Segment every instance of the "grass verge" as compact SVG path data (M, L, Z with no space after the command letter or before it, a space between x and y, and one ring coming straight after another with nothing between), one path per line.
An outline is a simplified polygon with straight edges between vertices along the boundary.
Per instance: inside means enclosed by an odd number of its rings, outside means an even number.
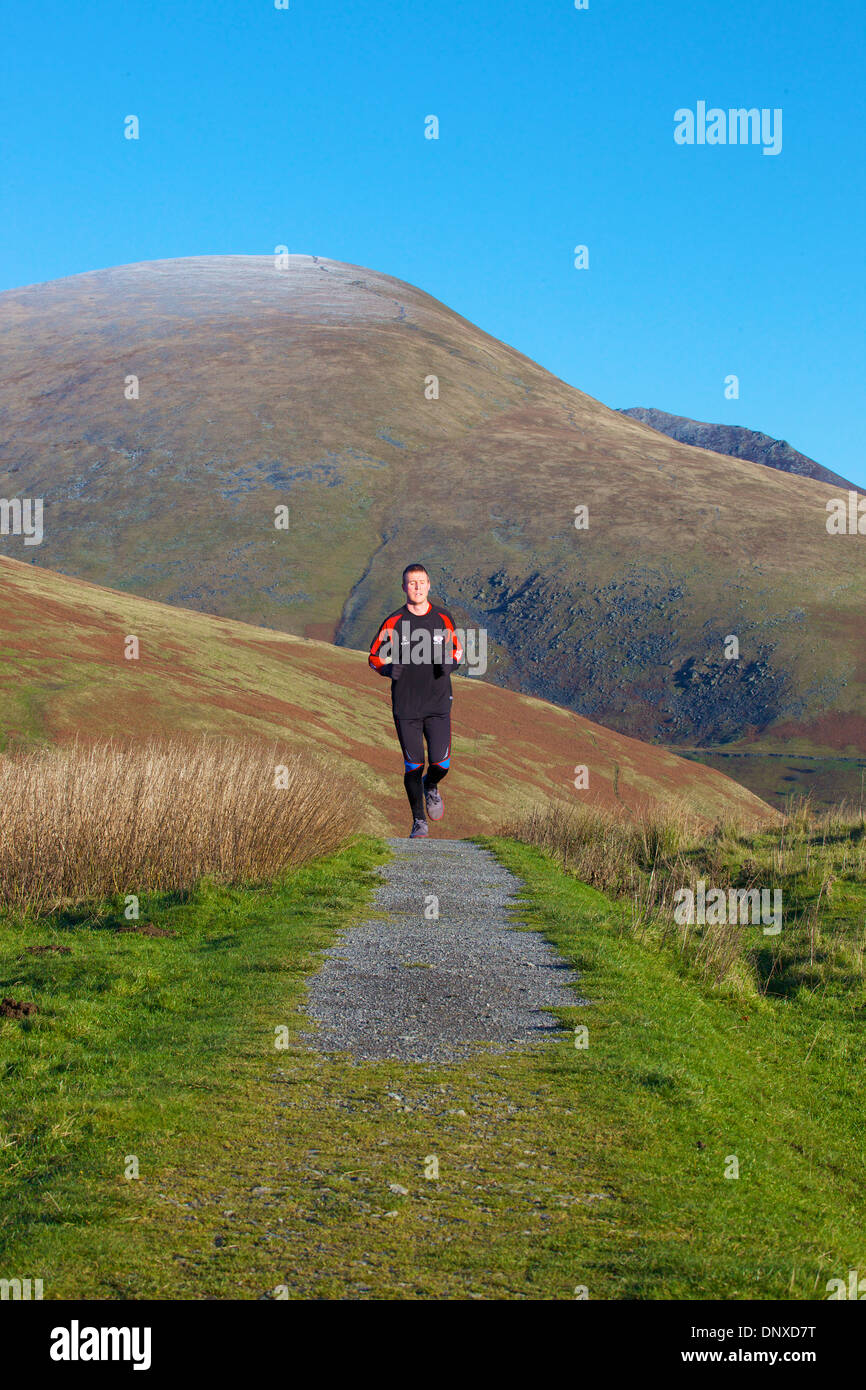
M628 905L633 930L638 939L675 946L712 984L739 982L744 991L793 996L804 990L834 992L846 1007L851 998L862 999L866 980L866 824L861 805L816 815L808 800L800 797L772 827L718 824L709 831L686 811L647 814L634 820L596 807L541 806L503 823L497 833L546 851L572 875ZM707 893L706 922L683 902L683 892ZM773 927L771 932L743 930L744 924Z
M37 1015L0 1024L0 1062L5 1097L0 1277L42 1277L47 1298L573 1298L584 1287L591 1298L825 1298L827 1280L866 1266L866 1246L859 1215L862 1163L862 1016L817 993L798 1003L712 988L674 951L634 939L624 907L574 879L537 848L499 839L483 841L525 884L522 911L581 972L584 1003L560 1012L564 1034L544 1051L480 1056L452 1067L363 1062L316 1053L298 1038L305 981L323 947L364 908L386 848L365 838L270 889L203 888L186 900L154 900L148 915L177 937L118 936L107 924L10 928L0 936L2 983L38 1003ZM27 953L33 944L69 944L70 955ZM576 1048L574 1027L587 1027L589 1047ZM123 1176L134 1154L140 1176Z

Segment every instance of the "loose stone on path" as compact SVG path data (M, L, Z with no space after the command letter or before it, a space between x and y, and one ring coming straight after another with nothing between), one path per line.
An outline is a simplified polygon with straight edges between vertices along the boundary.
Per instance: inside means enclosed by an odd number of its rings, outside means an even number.
M467 841L389 839L396 858L377 869L384 882L376 891L371 919L346 931L326 953L325 965L312 979L305 1013L320 1025L303 1040L323 1052L348 1052L362 1060L390 1058L423 1062L459 1061L476 1052L481 1043L485 1052L508 1052L550 1040L562 1027L546 1009L586 1003L571 986L578 978L539 933L515 930L515 896L523 883L486 851ZM424 917L431 894L438 898L439 920Z

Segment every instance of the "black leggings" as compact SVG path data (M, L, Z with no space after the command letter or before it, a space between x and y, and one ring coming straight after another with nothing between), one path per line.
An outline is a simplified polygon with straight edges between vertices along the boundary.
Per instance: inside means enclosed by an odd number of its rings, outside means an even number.
M393 717L404 760L404 784L414 819L426 819L423 789L424 746L426 740L428 762L427 787L435 785L446 775L450 765L451 737L450 712L421 718L403 719Z

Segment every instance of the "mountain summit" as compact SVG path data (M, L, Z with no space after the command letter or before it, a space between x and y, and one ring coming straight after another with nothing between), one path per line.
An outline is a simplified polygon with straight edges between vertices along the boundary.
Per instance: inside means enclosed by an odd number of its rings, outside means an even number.
M621 414L640 421L668 436L690 445L745 459L803 477L809 477L838 488L853 489L854 484L795 450L785 441L745 427L701 422L652 408L635 407L621 410Z

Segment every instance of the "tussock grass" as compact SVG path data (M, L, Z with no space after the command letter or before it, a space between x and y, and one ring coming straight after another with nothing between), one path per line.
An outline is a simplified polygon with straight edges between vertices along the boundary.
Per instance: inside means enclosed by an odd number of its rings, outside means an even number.
M866 820L862 806L847 805L819 813L803 796L790 804L785 815L770 826L727 820L709 828L684 806L634 819L599 807L538 806L504 822L497 833L544 850L582 881L629 904L631 929L638 937L674 946L713 983L749 979L763 992L791 993L800 987L863 986L866 943ZM677 890L696 887L702 879L708 888L782 891L783 932L773 938L739 922L679 926L674 917Z
M273 881L293 866L335 850L359 827L352 782L309 754L255 741L186 736L129 744L114 740L31 750L0 757L0 907L31 918L58 907L119 894L190 889L205 876L229 885ZM283 767L285 786L277 785L276 768Z

